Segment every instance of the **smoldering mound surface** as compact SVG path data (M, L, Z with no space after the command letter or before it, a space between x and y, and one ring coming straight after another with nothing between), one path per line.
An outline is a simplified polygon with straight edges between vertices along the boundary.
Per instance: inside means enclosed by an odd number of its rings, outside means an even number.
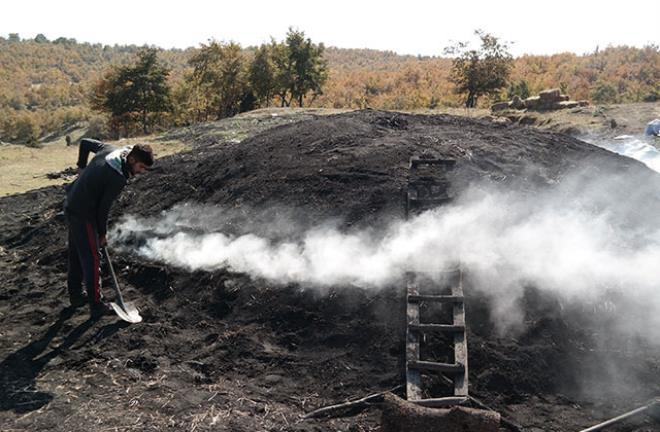
M373 430L379 421L373 410L351 419L299 422L299 415L315 407L390 388L403 383L405 308L402 286L375 290L340 285L320 290L301 284L277 284L224 270L191 272L144 260L130 253L116 256L116 267L127 297L138 302L145 323L127 328L113 318L90 324L83 313L62 312L66 302L66 226L59 215L64 189L52 187L0 199L1 322L0 359L0 421L14 429L88 430L92 428L132 427L144 430L182 429L243 431L262 430ZM493 184L532 196L540 189L556 187L577 170L583 180L614 174L626 180L611 186L625 191L639 184L658 185L658 176L639 163L563 135L453 116L426 116L367 110L313 119L278 127L239 143L200 145L188 152L162 158L153 171L129 185L112 211L115 222L123 213L152 218L175 205L189 202L233 208L232 230L243 232L251 211L285 213L294 209L300 226L312 226L319 221L335 220L342 230L369 226L404 216L403 194L409 178L408 158L423 154L456 161L456 169L438 176L449 180L447 192L455 196L475 182ZM525 326L515 333L499 334L491 318L490 299L471 287L467 284L471 392L528 428L577 429L660 392L657 376L660 358L654 347L641 344L602 343L601 334L611 329L610 316L595 307L565 303L530 286L520 300ZM446 356L447 339L430 338L426 355ZM430 386L438 395L449 390L441 380L431 380ZM598 382L618 383L617 391L596 386ZM269 224L266 219L249 224L251 230ZM625 206L626 202L608 203L606 197L597 205ZM428 309L424 313L442 315L444 311ZM639 430L654 430L648 422ZM650 197L647 206L659 205Z
M136 193L145 191L137 201L129 193L122 196L123 212L141 214L158 212L184 200L237 207L247 203L251 207L276 205L280 207L301 208L315 217L326 218L339 216L348 223L370 221L381 216L401 215L403 208L403 190L408 181L410 157L425 154L434 158L457 160L457 166L451 175L451 187L458 190L473 182L486 179L497 183L539 185L556 183L578 166L587 175L596 176L600 173L648 173L634 160L623 158L565 135L552 134L525 127L508 127L489 121L442 115L432 116L364 110L332 116L320 116L310 120L277 127L242 142L198 147L195 151L175 155L162 162L150 175L137 182L132 190Z

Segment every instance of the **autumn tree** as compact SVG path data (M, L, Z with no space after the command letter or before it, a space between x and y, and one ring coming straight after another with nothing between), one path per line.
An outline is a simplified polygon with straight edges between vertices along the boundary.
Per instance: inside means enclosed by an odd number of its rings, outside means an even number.
M26 144L29 146L36 146L41 132L37 120L26 113L24 113L17 118L15 125L15 135L12 137L15 142Z
M193 68L192 77L194 84L202 96L204 105L202 109L208 114L213 114L219 119L240 113L242 102L247 96L248 91L246 65L245 59L240 45L233 42L223 43L212 41L207 45L203 44L199 52L190 59L189 63Z
M279 43L274 40L271 40L270 51L275 68L273 85L275 94L279 98L281 107L290 106L292 97L289 96L289 92L293 78L293 70L287 46L283 43Z
M312 99L322 94L322 88L328 77L328 71L327 62L323 56L325 48L322 43L315 45L309 38L305 38L304 32L290 28L285 41L285 49L279 50L279 55L284 57L280 59L280 64L283 68L283 78L281 82L285 85L290 97L288 106L292 100L296 100L299 106L303 108L303 101L307 94L312 92Z
M326 81L328 76L327 69L327 63L323 57L324 46L322 43L318 45L313 44L309 38L305 39L303 32L290 29L287 35L286 43L293 72L290 87L291 96L298 101L298 106L303 107L303 98L311 91L314 98L322 93L322 86Z
M46 37L46 36L40 33L35 37L34 41L37 43L48 43L49 41Z
M167 81L169 70L158 61L158 51L153 48L146 48L138 52L136 64L113 68L96 84L91 102L93 109L109 113L111 117L111 122L116 128L120 124L124 126L126 133L132 123L140 123L143 133L148 133L150 128L156 121L159 116L171 110L170 89Z
M530 92L528 83L524 80L519 80L519 81L511 83L507 91L507 97L510 99L518 95L521 99L525 99L529 97L531 93ZM562 89L562 93L566 93L566 89Z
M277 86L275 79L276 71L272 53L272 45L262 44L255 52L254 57L249 68L249 83L259 104L266 107L270 106L271 101L275 94Z
M471 108L476 106L478 98L483 95L495 95L505 86L513 65L513 59L508 50L507 44L502 42L496 37L477 29L475 33L481 41L481 47L477 49L469 49L469 42L461 42L445 49L445 53L454 56L450 73L449 79L456 87L457 93L466 94L465 106Z
M183 79L176 83L172 91L173 111L172 110L174 124L179 125L189 125L194 123L208 121L210 113L209 110L209 104L207 96L203 90L194 80L192 71L184 74Z
M323 44L314 44L309 38L305 38L304 32L296 30L290 28L284 43L278 43L272 39L269 49L274 68L273 81L273 92L279 97L281 106L290 106L292 101L296 101L301 108L304 104L304 99L311 92L312 100L323 93L322 89L328 78L328 69L327 62L323 56L325 48Z

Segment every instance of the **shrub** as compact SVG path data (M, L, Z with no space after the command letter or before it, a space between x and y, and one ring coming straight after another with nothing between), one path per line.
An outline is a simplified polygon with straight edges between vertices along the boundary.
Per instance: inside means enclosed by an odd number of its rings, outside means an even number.
M601 81L597 82L591 93L592 102L600 104L606 104L615 103L618 98L618 93L615 87L611 84L607 82Z

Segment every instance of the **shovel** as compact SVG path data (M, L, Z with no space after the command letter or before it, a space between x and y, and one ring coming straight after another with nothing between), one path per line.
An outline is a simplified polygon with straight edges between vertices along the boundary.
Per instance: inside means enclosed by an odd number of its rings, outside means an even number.
M138 323L142 321L142 317L140 315L138 310L132 302L124 302L114 270L112 264L107 248L108 247L101 247L112 277L113 284L116 295L116 302L111 302L110 305L118 316L123 320L132 323Z

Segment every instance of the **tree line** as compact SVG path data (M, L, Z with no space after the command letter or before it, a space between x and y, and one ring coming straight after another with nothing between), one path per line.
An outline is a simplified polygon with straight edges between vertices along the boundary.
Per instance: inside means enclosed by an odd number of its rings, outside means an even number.
M139 52L136 64L112 68L106 75L95 84L92 100L92 108L110 115L110 126L113 133L130 135L138 126L144 134L165 121L170 124L181 125L225 118L260 107L268 107L274 104L287 107L295 104L300 107L312 102L319 96L328 77L327 62L323 55L325 49L323 44L314 44L302 31L290 29L284 42L271 41L247 53L238 43L210 41L202 46L188 61L189 70L184 73L183 78L171 87L168 83L169 69L158 60L158 49L147 48Z
M309 106L339 108L374 108L404 110L466 106L485 106L515 94L524 97L549 87L558 87L575 99L588 99L595 103L608 103L654 101L660 97L660 52L655 44L644 47L608 47L583 55L567 53L548 56L510 57L505 44L491 35L478 33L479 47L457 44L445 52L452 57L405 56L383 51L327 48L306 38L303 32L290 29L283 41L271 41L258 47L242 47L236 43L212 41L186 50L164 50L153 47L121 46L81 43L63 37L51 42L41 35L25 41L13 33L9 38L0 37L0 135L1 141L30 142L83 120L92 124L99 134L129 135L230 116L249 109L273 106Z

